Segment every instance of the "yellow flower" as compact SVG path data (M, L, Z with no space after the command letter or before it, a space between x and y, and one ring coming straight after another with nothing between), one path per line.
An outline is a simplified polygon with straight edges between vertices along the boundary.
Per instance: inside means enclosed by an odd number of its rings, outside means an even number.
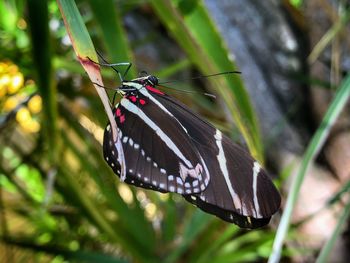
M5 73L7 71L8 65L8 64L4 62L0 62L0 74Z
M35 114L40 112L42 109L42 100L40 96L38 95L33 96L31 99L30 99L28 103L28 107L31 113Z
M40 129L40 123L37 121L33 119L29 119L28 121L20 123L21 128L26 132L33 133L35 133L39 131Z
M20 124L25 123L32 119L31 115L28 109L29 108L23 107L19 109L16 115L16 119Z
M8 97L5 102L3 107L4 111L8 112L15 108L18 104L19 101L18 101L17 97L13 96L9 97Z
M5 86L9 85L11 81L11 78L9 74L5 74L1 76L0 79L0 85Z
M8 88L8 92L9 94L13 94L15 93L23 86L24 80L22 73L18 72L17 73L13 75L11 81L11 86L10 84Z
M0 84L0 98L4 96L5 96L5 95L7 91L7 90L6 86Z
M8 66L7 70L9 74L14 75L14 74L18 73L18 66L12 63L9 63Z

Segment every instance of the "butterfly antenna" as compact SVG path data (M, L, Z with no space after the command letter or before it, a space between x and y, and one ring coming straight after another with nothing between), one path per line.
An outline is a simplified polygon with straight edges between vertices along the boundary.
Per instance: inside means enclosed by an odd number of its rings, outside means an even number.
M159 83L160 84L164 84L176 82L180 82L192 80L197 79L206 78L216 76L230 74L241 74L241 72L239 71L226 71L228 72L223 72L207 75L198 76L186 79L183 79L171 80Z
M203 92L205 93L195 91L185 90L178 89L171 87L169 87L161 85L156 85L163 88L164 88L173 90L178 92L190 94L202 94L202 95L216 99L216 96L215 95L210 93L207 93Z

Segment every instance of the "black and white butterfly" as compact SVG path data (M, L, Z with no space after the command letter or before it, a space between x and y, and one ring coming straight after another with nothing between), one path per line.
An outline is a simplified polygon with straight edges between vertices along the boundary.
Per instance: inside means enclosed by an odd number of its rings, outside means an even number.
M204 211L215 215L226 221L234 223L244 228L256 228L268 224L272 215L279 209L281 199L279 194L269 177L259 164L243 149L232 141L221 132L181 103L157 89L158 80L155 76L150 75L123 82L119 90L123 95L122 99L113 109L115 120L118 127L118 135L121 141L125 159L126 174L120 177L121 167L118 150L114 141L110 124L105 128L103 146L104 158L116 174L126 183L163 192L172 192L180 194L187 200Z

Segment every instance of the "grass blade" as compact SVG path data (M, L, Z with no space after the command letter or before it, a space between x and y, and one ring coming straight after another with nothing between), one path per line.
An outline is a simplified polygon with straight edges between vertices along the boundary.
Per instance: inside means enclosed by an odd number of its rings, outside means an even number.
M131 50L129 49L128 40L125 32L121 24L122 20L119 10L116 10L116 4L111 0L106 0L102 2L98 0L89 0L89 2L95 17L102 31L102 36L111 60L111 63L126 62L131 62L132 60ZM131 67L125 78L129 79L136 76L134 67ZM123 69L121 68L121 72L123 73Z
M284 240L288 230L293 209L298 197L303 180L310 164L315 158L324 144L332 126L343 109L350 95L350 75L348 75L341 85L329 107L319 127L310 142L304 155L301 165L297 174L293 181L290 193L288 196L285 209L274 241L272 254L269 259L269 263L273 263L279 261Z
M219 34L213 25L206 10L200 1L172 1L168 0L162 1L156 0L152 0L151 3L157 14L177 42L187 54L192 63L205 75L226 71L233 71L237 69L232 61L230 61L228 53ZM221 87L216 90L224 100L237 126L245 139L249 149L253 156L262 161L262 147L255 115L250 102L249 97L244 87L239 75L234 75L230 74L220 78L210 78L209 80L213 85L213 87Z
M0 237L0 240L2 240L8 244L19 247L29 249L36 251L43 252L54 255L59 255L63 256L67 260L71 260L77 262L89 262L112 263L125 263L128 261L110 255L99 252L91 251L86 251L82 250L74 251L69 250L55 246L49 245L41 245L32 243L32 238L22 239L16 239L12 238Z
M57 0L65 25L69 35L76 54L81 64L85 69L97 92L103 104L109 120L111 127L114 141L119 153L121 162L121 177L125 177L126 172L125 169L125 160L122 146L119 136L118 138L117 126L113 116L108 96L105 89L100 86L104 87L100 71L100 67L91 61L98 61L96 52L91 39L86 28L82 18L74 1L64 0Z
M346 221L349 217L350 213L350 200L348 200L347 205L346 205L342 214L339 219L335 229L330 238L323 247L316 261L316 263L320 263L327 262L329 254L335 243L340 234L340 232L342 229L342 227Z
M42 1L28 0L28 18L32 38L33 58L35 64L36 64L38 85L39 91L41 95L44 106L44 119L43 123L45 130L45 138L50 148L48 152L49 160L53 165L57 160L57 143L58 139L57 120L57 96L56 87L53 81L53 76L51 58L52 57L51 50L49 30L48 23L49 25L48 5L47 1Z

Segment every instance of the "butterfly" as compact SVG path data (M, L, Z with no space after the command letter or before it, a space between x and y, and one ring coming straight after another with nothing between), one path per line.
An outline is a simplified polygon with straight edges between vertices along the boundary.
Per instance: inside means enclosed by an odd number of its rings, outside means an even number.
M112 135L111 124L107 125L104 132L103 151L105 160L122 181L140 187L165 193L170 192L180 194L189 202L206 212L214 215L228 222L234 223L243 228L256 228L261 227L269 223L271 217L280 207L281 197L268 175L258 162L252 158L248 152L232 141L223 133L179 101L158 89L158 78L152 75L148 75L128 81L123 80L119 91L122 95L120 102L114 106L113 111L125 161L125 173L121 173L120 151L116 145Z

